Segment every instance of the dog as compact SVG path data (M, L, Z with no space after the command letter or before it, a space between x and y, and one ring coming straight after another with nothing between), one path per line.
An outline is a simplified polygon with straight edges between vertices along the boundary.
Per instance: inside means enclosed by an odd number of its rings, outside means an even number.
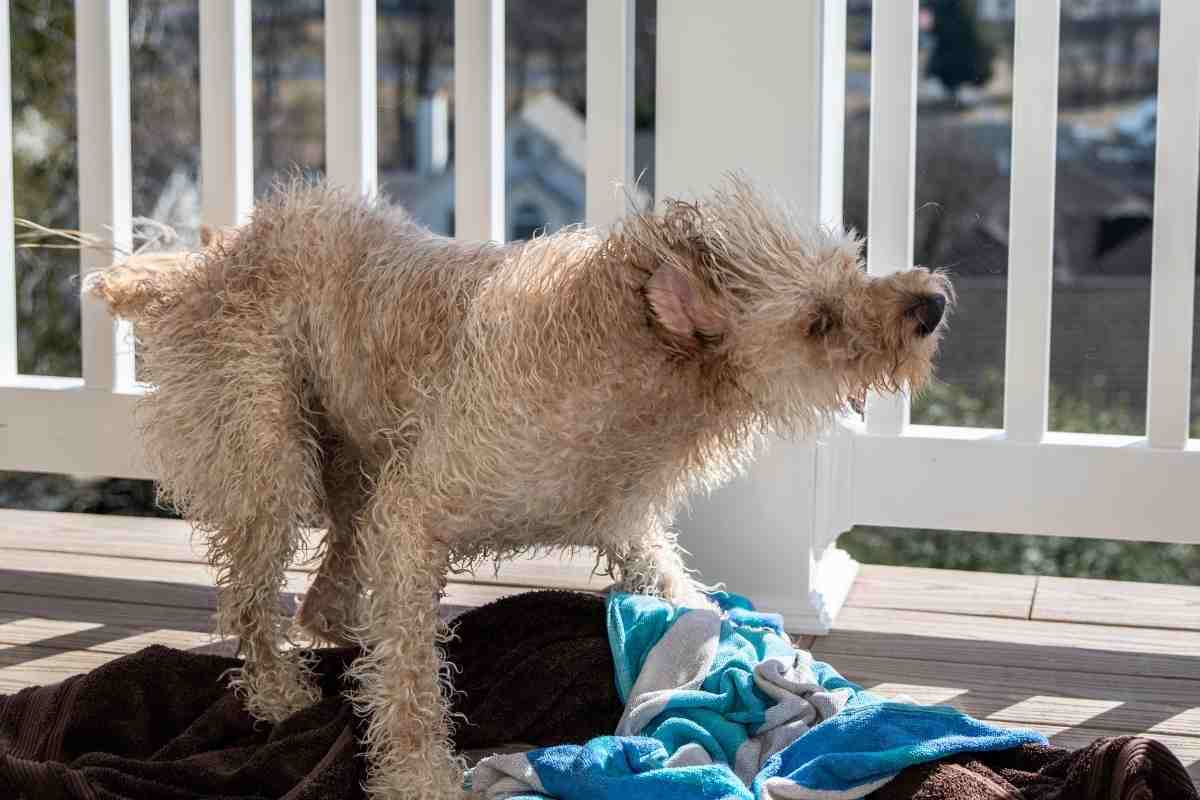
M288 647L294 624L281 608L279 591L312 519L327 521L321 561L297 617L300 627L321 641L359 643L365 651L352 668L356 709L366 717L367 788L373 798L445 798L462 796L463 771L450 746L449 672L439 649L448 634L437 609L448 571L538 548L594 547L622 587L684 603L702 602L702 587L686 567L670 528L674 512L690 493L715 488L748 465L767 432L812 435L871 390L917 389L928 380L952 291L945 275L917 267L881 277L865 274L857 236L804 223L735 176L700 202L667 201L661 212L635 212L606 231L576 228L507 244L461 241L432 234L399 209L325 186L292 182L259 203L246 225L210 235L196 252L137 256L89 276L84 289L135 325L145 379L152 385L137 414L161 492L203 534L218 581L220 630L239 637L245 662L231 679L256 717L276 721L319 697L297 649Z

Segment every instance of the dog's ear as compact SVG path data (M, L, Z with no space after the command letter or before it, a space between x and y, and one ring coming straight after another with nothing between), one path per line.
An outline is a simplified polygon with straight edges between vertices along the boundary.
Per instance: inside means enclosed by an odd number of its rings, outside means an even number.
M662 263L655 270L646 284L645 293L649 307L654 319L671 339L684 346L698 349L718 343L726 332L727 322L720 310L718 302L706 291L698 286L695 280L678 267L668 263Z

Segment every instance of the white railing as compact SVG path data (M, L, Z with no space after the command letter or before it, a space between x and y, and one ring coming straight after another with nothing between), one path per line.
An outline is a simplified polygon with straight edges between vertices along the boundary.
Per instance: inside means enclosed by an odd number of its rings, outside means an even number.
M854 575L854 563L830 544L853 523L1200 543L1193 492L1200 486L1200 441L1188 439L1200 130L1200 5L1193 0L1163 0L1147 432L1141 437L1047 432L1048 405L1059 3L1055 0L1018 0L1015 38L1011 221L1004 430L909 425L908 398L869 398L866 425L848 422L817 442L778 444L749 475L700 505L683 525L685 542L703 571L785 613L796 628L827 628ZM700 193L729 169L743 170L824 222L837 222L840 213L846 0L759 0L752 12L727 0L658 0L657 186L660 194ZM83 378L26 377L16 374L10 108L0 120L0 469L149 477L139 454L131 411L138 394L126 331L88 301L83 307ZM81 220L84 228L127 240L131 221L127 0L77 0ZM870 271L876 275L912 262L913 186L917 69L917 0L874 3L870 169ZM500 238L504 229L504 0L455 0L456 225L464 237ZM202 219L217 226L238 223L252 204L250 0L206 0L200 4ZM612 185L633 179L633 0L588 0L587 218L606 225L620 214L624 202ZM332 180L368 192L376 181L374 0L335 0L326 6L327 114L328 171ZM0 2L0 85L8 88L7 0ZM730 536L744 533L757 546L729 547ZM97 267L101 256L84 253L80 270Z

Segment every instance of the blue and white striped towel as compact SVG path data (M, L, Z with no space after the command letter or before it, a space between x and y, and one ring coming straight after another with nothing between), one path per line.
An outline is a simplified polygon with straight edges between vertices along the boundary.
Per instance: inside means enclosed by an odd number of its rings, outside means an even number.
M863 797L887 782L905 767L960 753L997 750L1046 741L1039 733L995 728L947 706L927 706L888 700L847 681L830 666L793 647L778 615L756 612L746 599L721 592L712 596L721 608L680 609L656 598L614 592L608 599L608 630L624 712L614 736L596 738L583 745L565 745L485 758L468 776L473 790L496 800L847 800Z

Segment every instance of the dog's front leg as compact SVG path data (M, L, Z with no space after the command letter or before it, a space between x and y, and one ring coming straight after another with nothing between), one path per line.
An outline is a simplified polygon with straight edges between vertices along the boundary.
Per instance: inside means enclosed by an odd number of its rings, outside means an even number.
M693 572L687 568L674 534L668 531L664 525L654 521L645 536L630 543L628 550L621 556L619 566L620 588L627 591L658 596L674 604L700 608L710 603L705 596L705 587L695 580Z
M453 754L448 706L448 673L440 644L448 633L438 614L438 601L448 563L448 549L428 536L427 515L417 502L383 483L360 535L357 558L364 585L370 593L366 626L360 634L365 651L351 670L359 685L354 696L355 708L368 719L366 746L368 759L367 790L373 800L444 800L462 797L463 766Z

